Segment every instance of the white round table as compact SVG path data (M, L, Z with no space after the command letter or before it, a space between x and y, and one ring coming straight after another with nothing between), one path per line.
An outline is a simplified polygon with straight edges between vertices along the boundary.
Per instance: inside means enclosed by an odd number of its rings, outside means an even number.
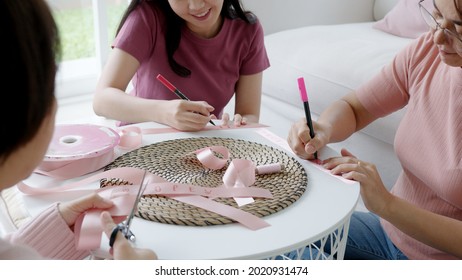
M305 168L308 178L308 185L304 194L293 204L278 212L262 218L271 225L265 228L253 231L237 223L224 225L204 226L181 226L150 221L135 217L131 229L136 235L136 246L154 249L160 259L272 259L279 255L299 249L300 254L303 249L316 241L320 241L322 254L324 245L330 237L334 242L332 246L332 255L319 254L317 258L326 259L343 259L350 218L359 198L359 183L348 181L332 175L313 163L303 160L299 160ZM288 152L277 143L276 138L267 137L272 132L261 128L236 129L205 131L193 133L167 133L143 135L143 145L178 138L201 137L207 136L231 138L237 138L269 145ZM24 204L33 216L56 200L65 200L72 199L76 194L57 193L48 195L32 196L23 196ZM94 253L98 256L104 256L108 249L108 239L103 235L101 250ZM40 185L39 182L45 180L42 175L34 175L26 181L31 185ZM327 147L318 155L324 159L334 152ZM137 125L145 128L151 125L147 123ZM88 187L89 191L99 187L95 185Z

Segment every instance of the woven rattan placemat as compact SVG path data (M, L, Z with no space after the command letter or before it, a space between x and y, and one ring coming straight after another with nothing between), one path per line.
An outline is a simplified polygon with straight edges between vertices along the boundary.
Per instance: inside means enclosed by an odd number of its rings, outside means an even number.
M279 163L284 165L282 172L270 174L256 175L256 180L253 186L268 189L273 195L273 199L256 198L254 203L243 205L240 209L253 214L259 217L263 217L277 212L289 206L301 197L307 188L307 175L303 167L297 160L286 153L276 148L258 143L238 139L211 137L201 137L170 140L145 146L127 153L123 155L105 168L107 170L119 167L135 167L144 169L163 178L167 181L172 182L189 184L207 187L216 187L223 184L222 179L228 165L220 170L206 170L192 152L208 146L222 146L227 147L230 153L230 159L245 159L252 160L257 166L266 164ZM136 216L149 220L164 223L180 225L201 226L233 223L234 221L226 217L167 197L154 195L146 195L141 198ZM238 208L233 198L216 198L213 200ZM117 185L125 182L118 179L102 180L100 186Z

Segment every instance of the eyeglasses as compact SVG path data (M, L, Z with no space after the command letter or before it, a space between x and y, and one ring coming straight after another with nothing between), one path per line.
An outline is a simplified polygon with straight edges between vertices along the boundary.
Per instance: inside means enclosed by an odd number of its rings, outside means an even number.
M462 53L462 39L461 39L459 34L453 31L448 29L441 26L441 23L443 19L435 19L435 18L421 3L425 0L420 0L419 2L419 6L421 14L427 25L431 28L435 30L441 29L447 38L450 38L454 40L456 44L455 45L456 51Z

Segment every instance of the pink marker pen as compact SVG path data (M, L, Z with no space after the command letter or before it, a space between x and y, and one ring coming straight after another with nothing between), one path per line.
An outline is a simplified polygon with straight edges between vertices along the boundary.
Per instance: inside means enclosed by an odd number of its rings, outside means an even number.
M172 84L164 77L160 74L158 74L156 78L167 88L172 92L178 96L180 98L184 100L189 100L189 98L185 95L177 88ZM215 126L215 123L211 120L208 122Z
M308 127L310 131L310 137L313 139L315 136L311 116L306 89L304 79L305 78L301 77L297 79L298 83L298 84L301 97L302 100L304 105L304 109ZM317 153L317 152L314 153L314 158L318 160Z

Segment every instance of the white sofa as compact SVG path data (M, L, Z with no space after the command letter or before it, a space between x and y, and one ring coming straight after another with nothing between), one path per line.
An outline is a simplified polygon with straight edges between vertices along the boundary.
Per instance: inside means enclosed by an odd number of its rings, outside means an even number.
M308 92L312 114L314 119L333 101L352 91L379 71L382 67L390 62L397 52L412 40L388 34L372 27L373 23L382 18L399 0L248 0L243 2L246 8L256 13L265 28L265 42L271 65L269 69L264 72L261 122L273 126L279 135L286 136L292 123L304 116L303 107L298 90L297 77L304 77ZM391 188L401 169L392 146L396 129L404 111L400 111L376 122L343 142L329 145L338 152L343 146L362 159L376 164L386 186Z

